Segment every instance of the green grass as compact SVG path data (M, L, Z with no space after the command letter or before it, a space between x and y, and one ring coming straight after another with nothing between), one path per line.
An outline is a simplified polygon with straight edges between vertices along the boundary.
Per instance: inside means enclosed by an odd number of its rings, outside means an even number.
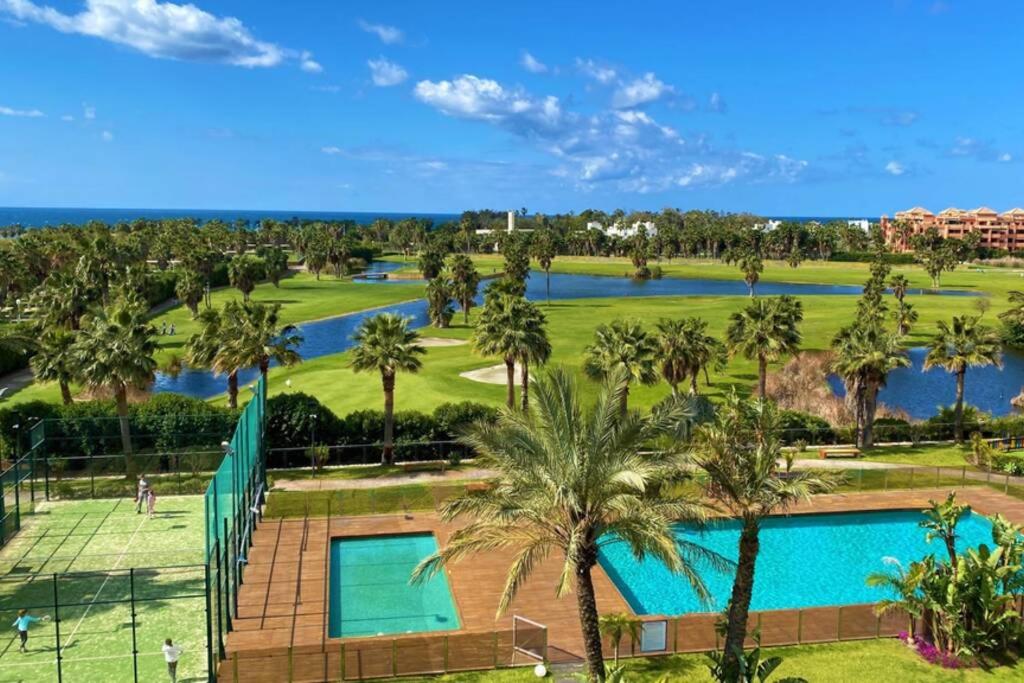
M306 516L355 516L381 514L399 514L406 511L435 509L440 502L463 491L466 484L456 482L441 484L414 484L374 488L316 491L273 491L268 494L265 518L298 518Z
M977 468L968 464L965 458L970 452L969 446L950 444L940 445L900 446L874 448L865 452L863 460L883 463L902 464L918 466L935 466L960 468L966 466L970 471Z
M782 656L784 661L770 680L780 680L788 676L800 676L813 683L857 683L889 681L903 683L998 683L1024 680L1024 666L1018 664L993 667L987 670L978 669L951 671L927 663L896 639L885 639L767 649L766 654ZM707 668L707 659L703 654L621 660L629 672L625 677L626 681L656 681L665 677L673 683L703 683L712 681ZM399 679L411 683L523 683L536 680L531 668L473 672L434 677Z
M180 663L179 679L206 680L205 574L202 568L175 569L171 566L200 564L203 559L203 499L199 497L159 497L155 519L137 514L131 499L41 503L34 514L23 518L23 529L0 552L0 618L9 626L18 608L31 608L32 614L53 616L54 572L96 572L57 579L64 681L132 681L132 620L129 599L133 589L136 596L136 628L140 681L163 680L166 674L160 647L168 636L181 644L186 653ZM56 623L52 621L34 624L30 630L29 653L19 654L15 630L7 628L0 639L0 682L56 680ZM132 579L127 569L163 566L157 571L136 571Z
M315 479L341 481L347 481L377 479L387 477L400 477L408 475L408 471L403 466L373 465L371 466L342 467L330 468L314 473L308 468L296 468L276 469L268 471L268 478L271 488L278 481L310 480ZM445 465L445 471L454 472L470 469L471 465Z

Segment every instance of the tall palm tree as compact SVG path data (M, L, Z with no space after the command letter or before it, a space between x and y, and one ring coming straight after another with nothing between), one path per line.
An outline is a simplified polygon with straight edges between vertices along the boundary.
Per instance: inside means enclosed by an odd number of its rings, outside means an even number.
M501 356L506 368L506 406L512 409L515 405L515 363L520 363L525 390L528 382L528 366L530 362L544 363L550 355L551 348L544 328L546 318L536 305L522 297L501 293L488 296L471 340L475 351L483 355ZM527 405L528 399L524 390L523 405Z
M428 305L428 316L433 326L439 328L447 328L454 314L451 303L453 297L451 284L443 272L442 274L428 281L426 287L426 297Z
M904 303L894 311L894 316L897 328L897 333L901 336L907 335L910 331L913 325L917 322L919 317L918 313L910 303Z
M266 380L270 363L275 362L281 365L290 366L302 362L298 349L305 339L294 325L283 325L280 321L280 304L268 305L257 303L235 303L224 307L224 330L229 336L214 361L214 367L220 371L258 367L262 377Z
M978 316L954 316L950 322L938 321L938 333L929 345L929 350L924 363L924 369L940 366L956 376L956 394L954 435L957 443L963 443L963 407L965 376L968 367L982 367L991 365L1002 366L1002 348L999 335L993 328L980 324Z
M645 331L639 321L619 319L609 324L599 325L595 330L595 341L584 350L584 370L586 375L592 379L602 381L621 370L625 371L627 383L620 397L621 401L620 410L625 413L627 407L630 384L654 385L658 380L656 362L658 351L657 341Z
M113 391L118 415L123 449L127 459L127 469L130 475L132 449L128 410L128 388L145 388L152 381L157 364L153 356L157 347L154 337L156 329L147 321L144 306L125 302L116 302L110 308L97 310L85 318L82 330L78 335L73 353L76 359L76 379L89 388L108 388Z
M546 279L546 300L550 304L550 271L552 263L557 254L557 242L553 232L549 229L545 229L534 233L530 248L532 255L536 258L542 270L544 270Z
M764 268L763 262L760 256L755 249L745 247L730 250L726 258L726 262L735 264L739 268L743 275L745 284L747 285L749 295L752 299L755 294L755 287L759 280Z
M694 363L687 333L687 321L682 319L673 320L669 319L662 319L657 324L657 336L659 363L661 375L670 386L673 396L678 396L678 385L685 381Z
M262 260L250 254L240 254L231 259L228 265L228 274L231 285L239 290L243 295L243 300L247 302L258 281L263 275L263 267Z
M786 354L794 354L799 348L801 337L798 327L803 317L801 302L787 295L775 298L763 298L752 301L745 309L730 316L730 323L727 329L727 344L732 355L741 355L750 360L756 360L758 364L758 398L766 398L767 365Z
M356 372L380 372L384 395L384 408L385 418L382 463L394 464L393 434L394 426L394 396L396 376L399 372L417 373L423 364L419 357L427 351L418 342L419 334L408 327L409 319L392 313L382 313L364 320L353 337L354 343L350 364Z
M193 319L197 318L199 311L199 304L203 299L206 287L206 282L198 271L188 268L179 270L175 286L175 295L179 301L185 305L189 310Z
M910 287L910 283L907 277L901 274L896 274L890 280L889 285L895 298L901 306Z
M464 323L468 324L469 311L473 306L480 280L480 276L471 258L464 254L455 254L450 257L448 268L450 274L452 286L452 296L459 303L464 315Z
M227 373L228 391L228 404L231 409L237 408L238 386L238 367L225 368L225 364L217 362L218 356L226 344L231 333L225 328L222 313L215 309L205 309L198 315L199 330L188 338L185 345L185 360L190 366L208 368L220 368L215 371ZM238 304L234 302L227 302L224 309Z
M761 399L743 400L733 391L717 410L714 422L697 428L690 458L707 476L706 493L741 523L737 568L728 608L728 617L723 656L726 669L736 666L746 638L749 608L754 588L755 567L758 554L760 525L763 519L817 493L829 491L836 485L833 480L808 471L780 476L778 463L780 452L778 411L772 402Z
M415 568L412 581L426 580L451 564L472 555L508 549L514 553L497 611L504 613L541 560L550 558L562 564L554 595L561 597L575 591L590 680L605 680L599 619L591 573L598 561L599 547L610 542L626 542L637 557L652 556L686 579L700 597L709 595L693 563L699 558L721 568L722 558L676 536L672 525L682 521L700 522L706 513L702 503L668 484L682 472L680 455L674 451L646 452L646 444L662 435L676 432L679 424L693 417L683 408L642 417L637 411L620 412L622 396L628 389L628 376L622 368L610 373L595 404L586 406L571 375L562 369L535 380L530 412L502 410L496 423L476 423L462 439L497 476L488 492L470 492L447 502L440 513L446 521L464 517L469 521L451 534L446 545Z
M46 329L39 338L35 355L31 358L30 363L36 379L44 381L55 381L59 383L63 405L70 405L73 401L70 389L70 383L74 378L77 361L75 354L76 334L60 327Z
M873 426L878 393L886 384L888 373L897 368L910 366L910 361L900 344L900 336L887 331L877 324L859 322L840 330L831 342L834 354L832 369L843 381L848 395L854 403L857 447L870 448L873 444Z

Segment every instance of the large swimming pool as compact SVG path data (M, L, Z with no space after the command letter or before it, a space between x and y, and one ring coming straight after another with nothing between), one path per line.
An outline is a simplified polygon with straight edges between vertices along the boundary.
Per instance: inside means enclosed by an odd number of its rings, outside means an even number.
M422 559L437 551L437 543L432 533L331 539L328 636L333 637L356 637L459 629L460 624L446 576L443 571L422 585L409 585L410 573Z
M796 516L768 518L762 526L751 610L767 610L872 603L886 596L881 589L866 586L865 579L871 573L890 569L882 558L893 557L905 565L929 554L945 557L945 547L939 542L926 543L924 531L917 525L923 516L916 510ZM722 611L730 595L734 572L718 573L701 564L699 572L714 597L712 604L702 604L684 579L671 573L660 560L648 559L638 563L624 543L613 542L603 545L599 561L635 613L668 615ZM740 524L731 520L712 524L702 534L682 525L677 535L736 561ZM958 527L960 547L991 544L991 522L979 514L966 514Z

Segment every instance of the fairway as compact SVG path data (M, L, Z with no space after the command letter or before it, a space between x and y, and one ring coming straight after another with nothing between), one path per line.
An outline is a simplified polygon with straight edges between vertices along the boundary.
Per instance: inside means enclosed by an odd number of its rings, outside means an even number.
M161 646L168 637L185 650L178 668L178 681L207 680L207 653L205 579L203 563L203 497L195 496L158 498L154 519L137 513L131 498L39 503L34 514L22 518L22 529L0 553L0 683L57 681L57 627L59 631L62 680L72 682L133 681L133 640L137 654L139 681L165 680L167 675ZM33 616L50 615L51 621L32 624L27 653L19 653L17 631L11 626L19 608L28 608Z

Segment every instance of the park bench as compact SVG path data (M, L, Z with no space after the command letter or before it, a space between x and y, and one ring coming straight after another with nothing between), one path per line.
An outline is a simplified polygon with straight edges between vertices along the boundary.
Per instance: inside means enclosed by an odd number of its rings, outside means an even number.
M862 453L860 450L854 447L824 447L819 449L819 457L823 459L838 458L856 458L861 457Z

